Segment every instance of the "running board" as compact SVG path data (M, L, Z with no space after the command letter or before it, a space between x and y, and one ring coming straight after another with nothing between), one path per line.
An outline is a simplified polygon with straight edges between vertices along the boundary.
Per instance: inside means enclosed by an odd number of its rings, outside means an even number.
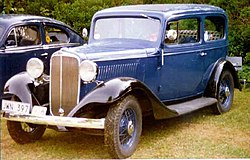
M192 112L192 111L197 110L204 107L212 105L216 103L217 103L217 99L215 98L202 97L197 99L196 99L181 103L172 105L167 105L166 107L171 110L176 112L179 115L181 115Z

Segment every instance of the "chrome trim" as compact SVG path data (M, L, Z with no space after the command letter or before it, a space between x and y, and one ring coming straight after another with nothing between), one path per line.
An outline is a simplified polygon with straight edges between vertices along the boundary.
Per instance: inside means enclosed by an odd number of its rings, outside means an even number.
M14 46L17 46L17 39L16 28L14 28L14 32L16 45ZM10 33L11 33L11 32L10 31Z
M106 118L96 119L84 118L70 117L52 116L35 116L30 114L24 115L9 113L3 113L2 118L10 121L14 121L30 123L43 125L58 126L70 127L83 128L100 129L104 129L105 119Z
M70 47L80 46L82 44L78 43L72 43L68 42L70 43L66 43L54 44L47 44L43 45L43 49L60 48L58 47L62 48L61 49L65 47L65 48Z
M164 50L162 48L161 52L162 56L161 55L162 60L161 65L164 66Z
M64 110L63 110L62 105L62 88L63 76L62 78L63 70L63 61L62 63L63 59L61 55L60 57L60 88L59 93L60 91L59 97L60 95L59 100L60 101L59 104L60 106L58 107L60 107L58 112L60 116L61 115L65 115L63 114L61 114L60 111L62 111L62 109L64 114Z

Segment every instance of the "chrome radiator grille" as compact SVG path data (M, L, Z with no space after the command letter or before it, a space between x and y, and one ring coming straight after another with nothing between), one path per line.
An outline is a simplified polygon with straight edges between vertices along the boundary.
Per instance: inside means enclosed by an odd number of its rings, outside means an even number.
M79 88L80 84L79 69L79 64L80 62L78 58L72 55L56 54L58 55L54 55L51 59L51 69L50 73L51 77L50 90L50 104L53 115L60 115L58 110L63 109L64 111L64 115L67 115L76 104L78 103L79 99Z

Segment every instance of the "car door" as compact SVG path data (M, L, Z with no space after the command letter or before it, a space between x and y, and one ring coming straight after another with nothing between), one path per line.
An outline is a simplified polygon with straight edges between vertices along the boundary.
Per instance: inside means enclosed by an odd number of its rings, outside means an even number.
M167 101L177 100L188 97L195 96L202 93L203 79L204 70L203 61L204 56L202 51L202 47L200 43L200 33L201 19L196 17L191 17L187 18L181 18L169 21L166 27L166 37L164 41L162 56L162 65L159 71L161 79L159 89L159 96L162 100Z
M51 57L52 54L58 50L64 47L72 47L82 45L84 41L83 40L78 34L66 26L61 25L56 23L45 22L44 24L43 22L43 48L44 50L43 57L41 57L45 63L46 64L45 67L46 73L49 73L49 61Z

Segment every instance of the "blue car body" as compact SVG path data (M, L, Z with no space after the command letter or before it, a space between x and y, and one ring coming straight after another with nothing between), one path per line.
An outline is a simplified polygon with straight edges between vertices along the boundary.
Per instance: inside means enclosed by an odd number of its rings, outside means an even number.
M235 68L227 59L228 49L228 25L226 13L223 9L211 5L191 4L174 4L164 5L139 5L115 7L97 12L93 17L90 31L88 45L61 49L53 54L50 61L50 75L44 73L37 77L31 77L29 71L20 73L9 79L5 85L3 98L4 102L3 117L10 121L15 121L19 123L9 122L9 127L16 128L14 133L10 131L11 136L17 143L22 143L32 139L32 132L28 138L19 133L17 138L16 132L21 131L19 122L35 124L31 128L44 131L41 124L57 130L70 131L80 130L92 134L104 134L104 141L112 158L127 158L133 154L139 141L142 128L142 117L152 113L156 119L161 119L174 117L188 113L206 106L212 106L216 112L221 114L230 110L233 100L234 88L241 89ZM38 68L43 66L37 58L31 61L37 64ZM20 113L24 108L28 108L28 113ZM41 110L44 115L35 115ZM36 136L41 137L42 133Z

